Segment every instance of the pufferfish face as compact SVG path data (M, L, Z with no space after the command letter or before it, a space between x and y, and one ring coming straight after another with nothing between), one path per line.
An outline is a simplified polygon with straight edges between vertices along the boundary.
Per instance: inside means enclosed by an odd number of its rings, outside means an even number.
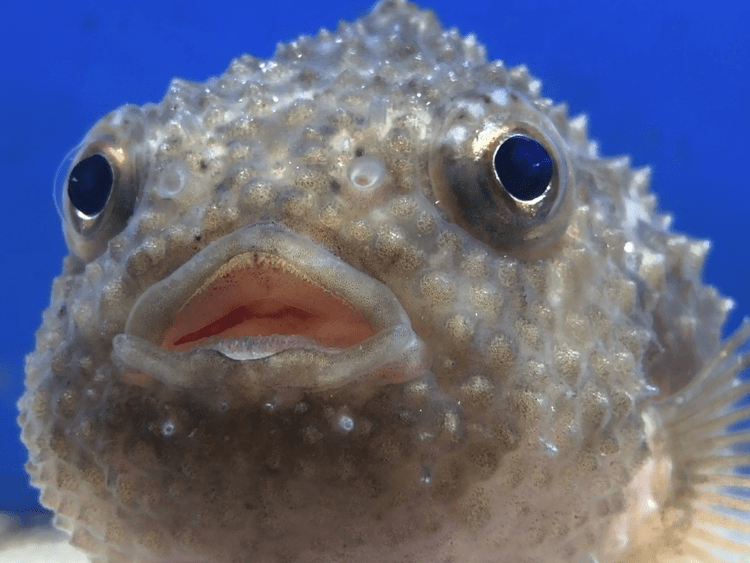
M203 84L174 80L160 105L124 106L101 120L85 137L70 167L60 199L69 252L27 366L27 392L19 405L33 481L73 543L98 562L207 562L460 561L608 561L622 552L621 531L633 525L636 506L627 489L653 454L653 429L644 413L657 393L668 395L686 384L718 347L718 330L728 306L698 280L707 245L669 232L669 218L655 213L646 170L631 171L627 158L601 159L585 132L585 122L540 95L540 83L524 69L486 61L482 45L441 28L433 15L401 2L384 2L362 20L281 46L272 60L238 57L224 74Z

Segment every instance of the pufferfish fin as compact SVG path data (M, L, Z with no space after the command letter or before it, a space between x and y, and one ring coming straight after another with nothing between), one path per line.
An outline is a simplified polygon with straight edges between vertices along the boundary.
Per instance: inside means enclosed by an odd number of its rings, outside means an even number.
M750 368L750 319L745 319L742 325L724 344L718 353L689 385L660 405L673 455L672 531L675 535L674 560L689 560L702 562L727 561L750 563ZM664 561L673 561L670 555Z

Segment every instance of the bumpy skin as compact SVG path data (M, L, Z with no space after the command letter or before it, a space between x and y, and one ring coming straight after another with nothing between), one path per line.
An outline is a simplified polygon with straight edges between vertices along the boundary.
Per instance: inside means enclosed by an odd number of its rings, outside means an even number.
M174 80L160 105L124 106L101 120L83 141L82 154L97 143L117 152L116 187L123 195L122 211L84 235L67 213L65 229L70 248L27 366L27 391L20 404L23 439L30 451L29 472L60 527L72 532L72 541L98 562L354 562L615 561L622 549L614 529L627 533L633 500L625 488L653 454L644 414L658 392L666 396L687 383L715 351L727 304L699 281L707 244L669 232L669 217L655 213L646 170L631 171L627 158L603 159L585 135L585 118L568 119L564 109L539 96L540 84L522 67L507 70L501 62L487 62L481 44L440 27L432 13L387 0L364 19L280 46L272 61L240 56L224 74L203 84ZM113 346L139 296L216 241L253 225L269 225L305 238L388 287L403 308L424 349L424 370L389 384L318 391L313 383L296 394L275 396L273 386L247 397L216 384L200 389L133 375L113 357ZM559 207L546 221L492 232L495 199L466 209L450 195L495 181L480 141L505 126L533 133L555 157Z

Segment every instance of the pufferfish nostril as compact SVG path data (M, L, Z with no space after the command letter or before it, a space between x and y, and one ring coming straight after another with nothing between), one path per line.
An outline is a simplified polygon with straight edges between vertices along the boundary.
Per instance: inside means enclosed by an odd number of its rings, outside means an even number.
M495 171L504 189L514 198L526 202L534 200L543 195L549 184L553 174L553 160L542 144L524 135L514 135L507 139L498 147L493 160Z

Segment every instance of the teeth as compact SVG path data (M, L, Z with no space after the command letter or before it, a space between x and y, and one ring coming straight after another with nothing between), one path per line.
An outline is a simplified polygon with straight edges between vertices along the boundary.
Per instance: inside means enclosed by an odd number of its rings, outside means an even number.
M125 379L142 385L158 381L172 388L191 390L226 387L250 400L255 400L274 390L317 392L337 389L353 383L364 389L415 379L425 370L424 345L412 330L407 314L391 291L378 281L353 268L311 241L272 225L259 225L239 230L211 244L167 278L149 288L138 300L129 315L124 334L117 335L113 341L113 357ZM344 349L326 346L303 334L234 335L228 338L210 337L197 340L194 348L185 350L165 349L162 345L165 335L182 309L208 288L222 268L246 254L260 256L260 261L289 264L298 277L341 299L356 309L372 329L371 336Z
M234 360L252 360L267 357L287 349L298 348L306 349L321 350L331 354L340 352L340 349L323 347L314 340L297 335L273 335L267 336L225 339L219 339L206 345L206 348L213 349Z

